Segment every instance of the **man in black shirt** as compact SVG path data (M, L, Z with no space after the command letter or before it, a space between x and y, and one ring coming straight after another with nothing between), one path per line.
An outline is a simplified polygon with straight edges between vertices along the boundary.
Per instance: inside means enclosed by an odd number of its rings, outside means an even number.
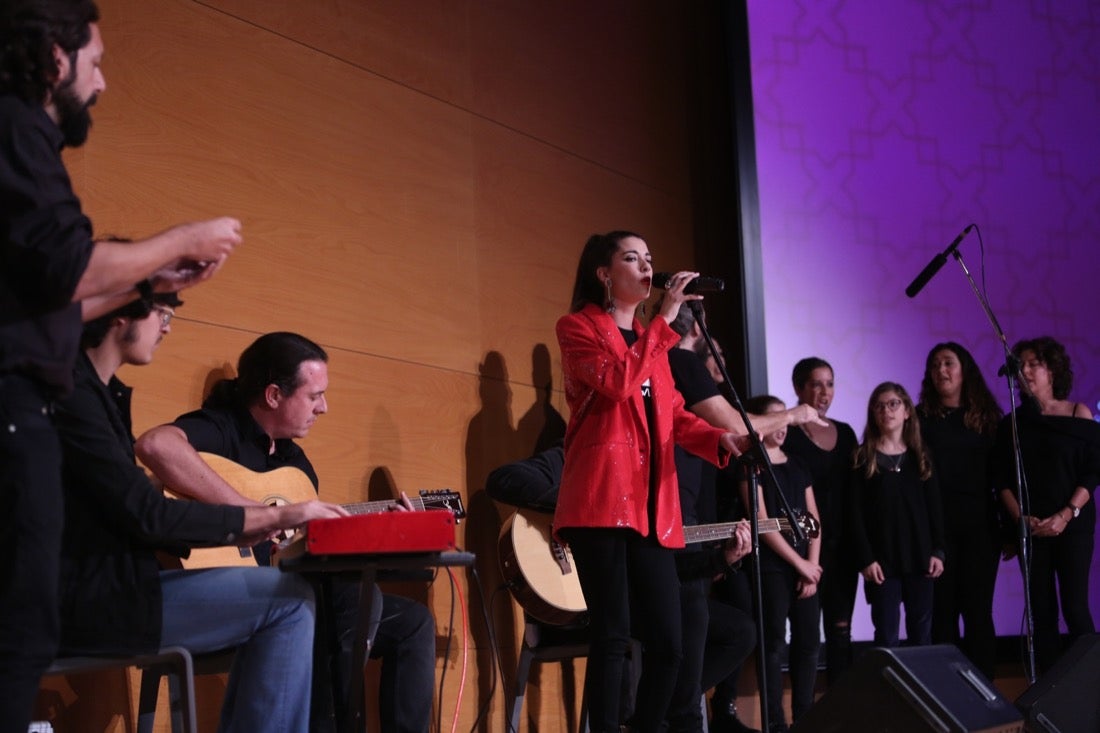
M670 730L698 730L701 726L701 713L697 702L702 691L730 678L756 644L755 628L750 617L742 610L711 597L709 583L715 572L706 570L707 553L699 552L697 547L684 550L678 559L681 581L684 659L681 663L680 678L670 711ZM680 343L667 354L676 389L683 395L686 408L713 425L741 434L747 433L743 419L722 394L705 364L706 342L691 307L686 302L670 325L681 337ZM681 505L685 526L717 521L716 472L703 461L676 447L676 459ZM801 405L784 411L750 416L754 428L762 435L789 425L821 421L814 409ZM723 685L723 693L717 690L712 703L714 715L709 728L718 731L751 731L737 718L731 686Z
M60 155L61 147L83 144L90 126L89 108L106 86L100 66L104 50L93 0L4 0L0 5L0 498L7 509L0 517L0 553L7 559L0 571L0 717L0 733L26 731L39 678L58 648L57 575L62 513L58 439L52 420L52 401L70 391L82 322L156 291L168 293L210 278L240 240L239 223L229 218L179 226L136 244L92 243L90 221L83 214Z
M303 470L317 488L318 478L304 451L294 441L306 436L317 418L327 411L326 391L328 386L327 353L316 343L294 333L277 332L261 336L240 355L237 378L218 383L201 409L181 416L173 423L154 428L140 437L136 446L138 456L166 485L201 501L246 505L258 503L241 495L199 457L199 451L221 455L253 471L264 472L288 465ZM381 593L381 620L371 648L371 656L383 659L379 711L383 730L398 733L426 733L430 722L435 673L435 628L428 608L407 598ZM358 626L359 584L334 582L332 587L333 625L340 638L341 680L326 685L327 660L320 657L315 665L314 732L330 729L331 710L322 707L345 689L350 670L351 646ZM267 553L257 552L258 561L268 563ZM374 587L361 592L379 592Z

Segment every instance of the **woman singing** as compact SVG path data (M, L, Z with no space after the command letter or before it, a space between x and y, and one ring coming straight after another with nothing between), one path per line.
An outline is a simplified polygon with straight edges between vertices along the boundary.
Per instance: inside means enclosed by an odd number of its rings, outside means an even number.
M684 546L673 451L674 443L718 465L745 447L735 435L712 427L686 410L672 380L667 355L681 338L668 326L685 300L700 299L683 289L698 273L680 272L672 277L659 312L645 329L635 317L635 310L649 296L653 272L647 243L631 232L619 231L590 237L582 253L576 275L571 312L557 323L566 398L572 411L565 440L565 463L553 525L572 550L589 613L591 638L586 678L591 731L617 732L623 661L632 633L642 638L645 649L632 729L654 732L665 718L682 654L679 583L673 550Z
M920 416L922 437L931 454L944 505L945 543L944 571L934 590L932 642L959 645L986 677L994 678L996 658L996 634L993 621L994 588L1001 548L997 504L990 471L992 447L1002 413L971 354L958 343L948 342L935 345L928 354L917 410ZM966 634L960 639L960 616Z
M1035 652L1039 672L1048 669L1061 653L1058 623L1058 602L1071 640L1095 630L1088 597L1089 571L1093 554L1096 514L1092 493L1100 478L1100 429L1086 405L1068 400L1074 376L1064 346L1048 336L1019 342L1012 348L1020 363L1026 397L1017 412L1023 472L1031 506L1024 510L1033 540L1031 560L1031 594L1035 628ZM1000 495L1011 518L1018 523L1021 511L1011 473L1012 462L1010 421L1004 419L997 438Z

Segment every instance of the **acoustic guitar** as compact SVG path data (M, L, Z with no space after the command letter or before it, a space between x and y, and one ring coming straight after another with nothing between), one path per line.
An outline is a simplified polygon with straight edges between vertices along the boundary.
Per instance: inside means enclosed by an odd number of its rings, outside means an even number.
M587 609L569 548L556 541L552 535L552 515L522 509L517 511L505 522L498 539L498 550L502 573L507 586L524 610L536 619L551 625L567 625L581 622ZM737 522L684 526L685 543L689 544L721 540L731 537L743 521ZM779 532L788 534L794 531L786 518L759 519L760 534ZM799 513L795 521L808 538L816 538L820 532L820 525L815 517Z
M219 455L201 452L200 456L218 475L243 496L266 505L275 506L317 499L317 493L310 478L301 470L290 466L281 467L267 472L256 472ZM256 566L257 562L251 547L224 546L193 548L189 557L180 559L179 566L188 569L234 566ZM409 498L414 510L439 509L450 510L458 520L466 516L460 495L451 489L421 490L417 498ZM394 499L346 504L341 505L352 514L378 513L392 510L398 503ZM164 492L172 498L187 499L191 498L166 487Z

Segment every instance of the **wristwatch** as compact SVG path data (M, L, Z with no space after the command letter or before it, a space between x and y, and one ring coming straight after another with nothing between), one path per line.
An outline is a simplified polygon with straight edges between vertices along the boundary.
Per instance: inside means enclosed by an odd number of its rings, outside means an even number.
M1080 515L1081 509L1080 507L1076 506L1070 503L1065 507L1071 510L1072 515L1071 519L1076 518Z

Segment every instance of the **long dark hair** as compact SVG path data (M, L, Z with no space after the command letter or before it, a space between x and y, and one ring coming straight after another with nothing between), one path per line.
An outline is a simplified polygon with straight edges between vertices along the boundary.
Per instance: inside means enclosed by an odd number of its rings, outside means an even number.
M885 382L878 385L873 391L868 401L866 421L862 441L854 455L854 468L863 470L865 477L869 478L877 474L876 452L882 433L875 418L875 406L880 396L889 391L895 392L902 401L904 407L910 414L903 427L902 438L907 448L907 452L917 457L920 478L925 481L931 477L932 469L931 462L922 440L919 420L910 396L903 386L895 382Z
M599 267L609 266L622 241L628 237L643 238L637 234L624 230L617 230L604 234L593 234L587 241L582 251L576 273L570 312L578 312L590 303L604 305L606 293L605 284L598 279L596 271Z
M993 435L1003 414L975 360L966 348L955 342L943 342L935 345L928 353L917 409L922 417L943 417L948 410L934 384L932 373L933 359L938 352L948 350L955 354L961 364L962 384L960 398L960 407L964 412L964 424L969 430L984 435Z
M99 12L94 0L4 0L0 5L0 92L9 92L28 102L43 104L58 78L59 70L53 55L53 47L55 43L70 59L75 72L76 53L89 42L91 35L90 24L99 21Z
M305 361L328 361L327 353L317 344L301 335L289 332L273 332L261 336L242 352L238 362L237 395L243 405L250 405L261 397L268 385L274 384L286 395L292 395L302 383L299 367Z

